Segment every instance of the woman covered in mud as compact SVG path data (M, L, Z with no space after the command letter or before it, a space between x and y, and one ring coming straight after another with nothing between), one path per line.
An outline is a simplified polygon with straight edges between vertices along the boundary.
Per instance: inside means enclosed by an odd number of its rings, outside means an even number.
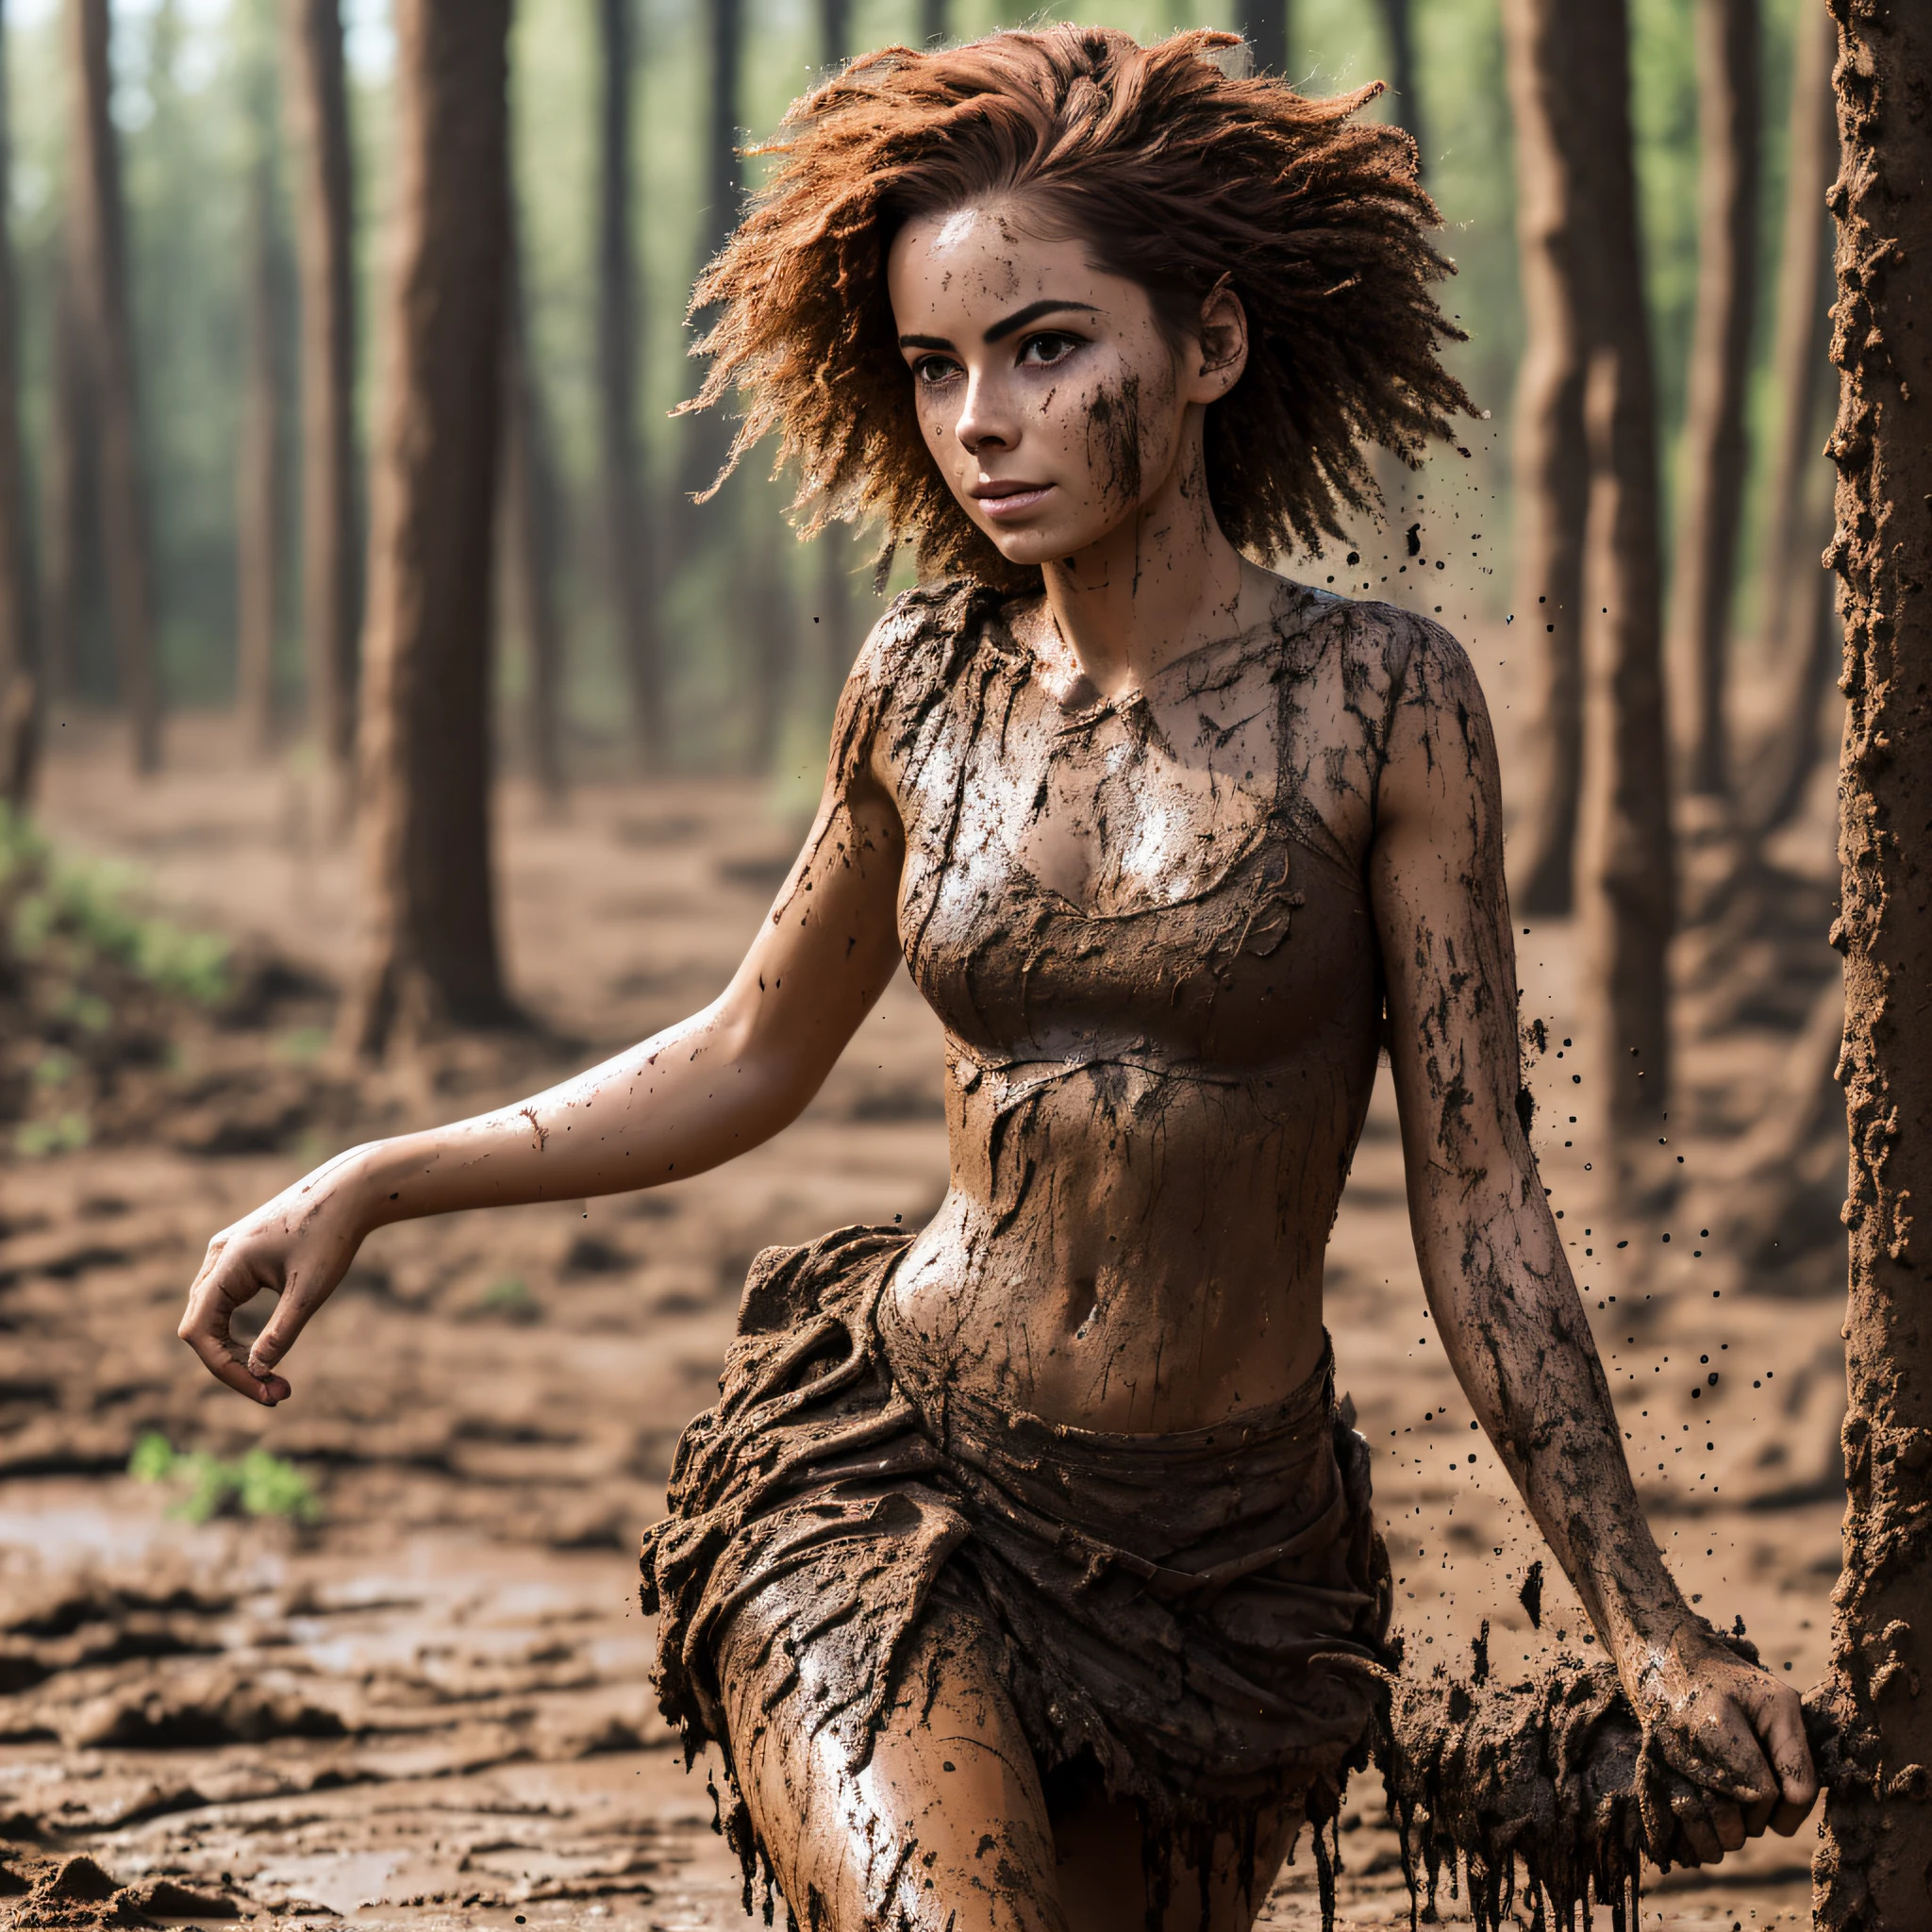
M1118 33L1060 28L861 59L792 108L771 179L695 295L718 315L703 403L745 397L737 454L772 430L802 475L807 522L866 515L915 548L923 581L878 623L847 683L817 821L735 979L711 1007L576 1079L491 1115L350 1150L213 1240L180 1332L223 1382L268 1406L291 1393L279 1365L372 1229L403 1217L660 1186L732 1158L798 1117L903 958L945 1027L950 1191L922 1232L851 1227L755 1264L717 1405L691 1424L643 1562L662 1702L692 1750L714 1743L728 1772L727 1830L809 1926L1022 1931L1249 1924L1304 1818L1332 1819L1391 1663L1389 1568L1371 1519L1367 1448L1337 1397L1322 1307L1324 1248L1385 1043L1400 1108L1415 1245L1438 1330L1469 1399L1578 1592L1639 1715L1678 1774L1679 1855L1707 1858L1802 1818L1815 1791L1796 1696L1724 1646L1681 1598L1639 1510L1602 1371L1524 1132L1496 761L1481 691L1461 648L1436 625L1288 580L1253 559L1318 545L1373 499L1361 442L1413 456L1467 401L1440 365L1439 257L1408 137L1272 81L1241 77L1230 37L1194 32L1144 50ZM266 1288L280 1300L252 1348L230 1340L230 1313Z

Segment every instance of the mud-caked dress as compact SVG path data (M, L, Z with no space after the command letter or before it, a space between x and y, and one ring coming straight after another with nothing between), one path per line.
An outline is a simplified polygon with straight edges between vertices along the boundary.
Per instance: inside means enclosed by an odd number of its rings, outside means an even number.
M803 1247L765 1250L752 1266L717 1403L688 1425L676 1451L666 1517L644 1537L642 1604L659 1622L657 1689L690 1754L716 1744L727 1774L722 1821L752 1880L764 1854L739 1791L717 1666L722 1630L750 1602L791 1658L765 1657L766 1704L791 1699L790 1722L836 1736L857 1774L889 1715L923 1700L914 1675L974 1645L1008 1688L1049 1792L1097 1788L1140 1808L1154 1892L1164 1900L1176 1854L1205 1872L1217 1832L1250 1862L1259 1811L1300 1796L1316 1824L1334 1818L1347 1768L1359 1764L1391 1653L1389 1565L1372 1519L1368 1448L1334 1391L1330 1357L1286 1400L1208 1427L1148 1436L1091 1430L1018 1411L941 1358L895 1313L890 1287L913 1238L893 1227L844 1227ZM1006 743L1022 729L1087 735L1130 808L1137 745L1159 728L1136 696L1073 705L1046 691L991 591L962 585L908 592L879 627L842 711L833 758L857 763L883 743L905 778L901 940L912 978L944 1024L956 1137L970 1113L983 1141L1024 1142L1029 1109L1077 1081L1098 1113L1159 1109L1175 1081L1205 1083L1252 1113L1274 1187L1294 1201L1316 1271L1366 1113L1380 1039L1384 987L1360 850L1350 851L1310 801L1311 740L1333 729L1338 690L1371 825L1389 725L1422 625L1405 613L1300 589L1269 626L1165 668L1164 715L1225 716L1232 684L1271 710L1276 777L1265 810L1159 904L1076 905L1035 878L1018 853ZM1329 693L1324 724L1308 716L1316 688Z

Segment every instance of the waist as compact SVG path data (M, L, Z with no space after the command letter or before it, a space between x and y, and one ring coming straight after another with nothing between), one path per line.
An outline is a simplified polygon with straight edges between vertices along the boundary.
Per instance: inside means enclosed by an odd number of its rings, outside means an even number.
M1224 1428L1233 1417L1277 1407L1315 1374L1322 1357L1322 1259L1331 1208L1286 1217L1239 1173L1231 1175L1223 1213L1196 1187L1168 1186L1145 1202L1124 1182L1088 1190L1052 1162L1039 1166L1018 1200L988 1200L957 1187L911 1244L885 1291L886 1321L915 1343L930 1378L1057 1427L1148 1436Z

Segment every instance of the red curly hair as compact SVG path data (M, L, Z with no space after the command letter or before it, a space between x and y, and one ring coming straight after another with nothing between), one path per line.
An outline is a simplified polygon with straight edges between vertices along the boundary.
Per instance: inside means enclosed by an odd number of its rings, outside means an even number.
M1307 98L1277 80L1235 75L1237 36L1198 29L1144 48L1122 31L1058 25L930 52L893 47L862 58L794 104L764 153L779 163L694 290L691 313L716 313L695 352L712 358L693 410L738 391L745 408L722 478L767 433L801 478L792 507L808 537L836 518L877 519L892 542L910 540L924 575L969 576L1011 590L1038 588L1039 573L1008 564L955 501L924 447L886 287L887 250L908 221L997 198L1017 198L1041 233L1079 240L1097 268L1141 283L1171 337L1191 333L1207 293L1224 281L1244 304L1251 345L1243 376L1206 415L1206 459L1212 508L1234 543L1262 557L1341 534L1337 509L1366 510L1378 500L1360 445L1379 442L1410 462L1470 400L1438 359L1441 342L1464 339L1437 305L1433 286L1454 268L1426 239L1440 216L1419 181L1415 143L1401 129L1357 118L1379 86L1330 100Z

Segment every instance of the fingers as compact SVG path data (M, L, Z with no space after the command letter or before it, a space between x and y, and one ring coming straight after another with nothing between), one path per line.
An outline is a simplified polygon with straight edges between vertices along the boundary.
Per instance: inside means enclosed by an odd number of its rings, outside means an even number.
M1711 1815L1712 1805L1699 1791L1680 1789L1673 1792L1670 1801L1684 1849L1689 1855L1687 1861L1693 1864L1709 1864L1721 1861L1724 1848Z
M280 1295L275 1310L248 1352L246 1359L247 1372L267 1380L281 1381L271 1373L299 1337L308 1319L326 1297L327 1288L316 1291L299 1277L292 1277Z
M1756 1689L1747 1707L1778 1782L1777 1801L1770 1816L1771 1829L1790 1837L1810 1810L1818 1793L1818 1778L1805 1732L1801 1701L1790 1687L1767 1679Z
M224 1297L199 1308L192 1307L176 1332L215 1377L230 1389L266 1407L274 1407L291 1393L291 1385L281 1376L254 1374L241 1357L229 1335L229 1306Z
M222 1268L224 1241L218 1236L192 1287L187 1309L176 1332L218 1381L264 1407L274 1407L291 1393L291 1385L282 1377L251 1368L233 1340L231 1325L234 1307L253 1298L264 1284L243 1277L230 1285Z

